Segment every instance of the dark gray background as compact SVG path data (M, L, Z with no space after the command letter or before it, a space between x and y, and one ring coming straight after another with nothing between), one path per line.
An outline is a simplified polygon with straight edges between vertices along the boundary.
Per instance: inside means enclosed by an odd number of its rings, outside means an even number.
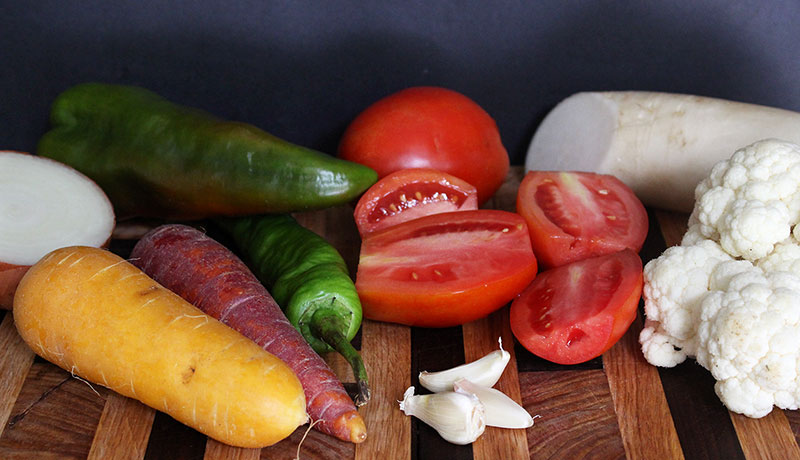
M290 141L333 153L346 124L372 101L411 85L440 85L460 91L482 105L497 122L512 163L522 164L530 137L546 112L564 97L582 90L654 90L693 93L800 110L800 1L555 1L407 1L403 2L329 1L32 1L0 0L0 149L34 151L37 139L47 128L48 106L60 91L85 80L142 85L180 103L200 107L222 117L248 122Z

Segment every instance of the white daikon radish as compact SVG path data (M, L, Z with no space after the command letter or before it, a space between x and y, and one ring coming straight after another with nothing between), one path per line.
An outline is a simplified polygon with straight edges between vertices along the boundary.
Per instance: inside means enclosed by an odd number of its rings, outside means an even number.
M763 139L776 138L800 144L800 113L769 107L698 96L648 92L585 92L572 95L557 105L545 118L537 130L528 149L525 165L526 170L566 170L589 171L614 175L627 184L646 205L690 213L694 202L694 189L717 162L729 158L737 149Z
M48 159L20 152L0 151L0 308L10 309L17 285L28 268L51 251L66 246L84 246L101 247L109 241L115 224L115 218L112 206L106 195L93 181L67 165Z

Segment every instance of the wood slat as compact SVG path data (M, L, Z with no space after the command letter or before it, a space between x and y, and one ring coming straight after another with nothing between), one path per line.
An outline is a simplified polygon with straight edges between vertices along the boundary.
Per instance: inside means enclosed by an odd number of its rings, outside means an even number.
M657 458L662 459L684 459L681 447L657 369L645 360L639 348L638 336L642 328L643 319L639 315L629 330L617 344L604 354L603 361L627 458L633 460Z
M144 458L155 414L155 410L139 402L113 392L108 392L104 408L97 427L88 457L91 460L102 460L127 459L134 460Z
M463 334L465 362L470 362L478 359L493 351L499 349L497 339L501 338L505 349L511 354L511 358L503 374L495 387L520 404L522 400L513 344L514 340L508 320L508 308L505 307L486 318L468 323L463 326ZM485 460L525 458L528 454L526 429L505 429L493 427L487 427L485 432L473 445L474 460Z
M17 332L13 322L13 315L9 312L5 312L0 327L0 436L2 436L5 427L28 372L34 360L34 354L21 338Z
M243 448L231 446L224 444L209 438L206 444L203 460L257 460L261 458L261 449L253 448Z
M755 460L768 458L773 459L800 459L800 447L784 412L779 409L774 409L770 414L760 419L753 419L739 414L731 413L731 418L742 446L745 455L748 460ZM769 455L764 454L771 451Z
M397 459L402 460L411 458L411 420L399 410L397 401L402 398L403 393L411 384L409 370L411 366L411 341L409 328L392 324L365 320L362 326L362 355L369 365L368 370L371 380L372 395L371 401L359 410L367 425L368 437L366 441L355 446L355 460Z
M524 406L532 414L541 415L527 432L530 459L625 459L625 453L606 376L602 370L581 370L579 371L527 372L520 374L520 384Z

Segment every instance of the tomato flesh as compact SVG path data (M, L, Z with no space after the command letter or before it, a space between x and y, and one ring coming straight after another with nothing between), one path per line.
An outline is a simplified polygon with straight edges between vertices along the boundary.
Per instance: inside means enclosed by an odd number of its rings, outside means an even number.
M597 256L557 267L541 272L511 305L510 318L512 331L519 342L532 353L544 359L561 364L575 364L587 361L601 355L617 342L625 333L636 316L643 285L642 262L638 255L629 248L616 253Z
M371 234L363 240L355 284L363 307L364 316L370 319L423 327L445 327L458 325L484 317L511 301L536 276L537 263L531 247L524 219L514 213L495 210L468 210L429 215L402 223Z
M397 92L375 102L358 115L345 130L338 148L338 154L341 158L370 166L381 177L398 170L412 168L431 168L446 172L466 181L477 188L479 205L486 202L504 182L509 169L509 157L502 143L498 128L492 117L475 102L458 92L438 87L413 87Z
M517 210L527 221L535 253L543 267L554 267L596 255L612 253L628 248L638 251L646 238L648 227L648 218L645 208L630 188L613 176L581 172L530 171L526 174L519 188L517 199Z
M477 191L472 185L454 176L437 170L420 168L400 170L385 176L364 193L355 207L354 216L361 237L376 231L409 220L431 214L461 210L477 209Z

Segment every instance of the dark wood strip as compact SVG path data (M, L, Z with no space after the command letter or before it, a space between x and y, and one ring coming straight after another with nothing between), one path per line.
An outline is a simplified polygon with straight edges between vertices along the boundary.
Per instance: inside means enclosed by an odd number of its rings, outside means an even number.
M554 363L541 358L531 353L520 344L516 342L514 344L514 350L517 361L517 366L520 373L525 372L562 371L593 370L603 370L603 364L601 356L583 363L572 365L563 365Z
M151 431L145 456L145 460L203 460L207 437L201 433L177 421L163 412L156 412Z
M600 370L583 370L579 371L530 372L519 374L524 406L531 414L539 415L533 427L527 430L530 459L625 459L625 453L611 395L605 374Z
M659 368L659 372L670 409L686 459L714 459L723 458L732 460L745 458L745 457L727 410L716 395L713 388L715 381L712 375L693 360L689 360L673 368Z
M741 459L745 457L727 410L716 395L713 388L715 381L712 375L693 360L693 358L673 368L658 368L660 377L685 457L689 459L710 459L714 458ZM686 227L687 216L683 214L658 210L649 212L650 222L650 231L641 255L644 263L658 256L666 247L679 244Z
M411 328L411 379L417 394L431 393L419 385L418 373L422 371L437 371L446 369L465 363L464 353L462 327L455 327L438 329L418 328ZM432 428L415 417L412 417L411 456L412 460L440 460L444 458L451 460L473 460L471 445L462 446L452 444L446 441ZM402 399L401 393L396 399Z
M33 363L12 409L11 416L0 440L0 458L7 460L20 459L78 459L83 460L87 458L98 422L101 416L108 390L95 385L93 390L87 383L72 377L69 373L49 363Z

